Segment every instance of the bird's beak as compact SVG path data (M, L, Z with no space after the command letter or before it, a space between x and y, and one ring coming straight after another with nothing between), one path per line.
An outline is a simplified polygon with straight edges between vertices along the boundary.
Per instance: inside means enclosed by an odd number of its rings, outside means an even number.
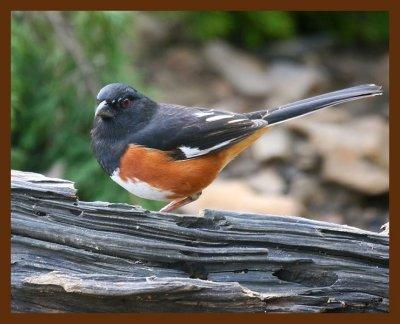
M111 108L105 100L101 102L100 103L97 107L95 112L95 116L99 116L103 118L110 118L114 117L114 113L111 109Z

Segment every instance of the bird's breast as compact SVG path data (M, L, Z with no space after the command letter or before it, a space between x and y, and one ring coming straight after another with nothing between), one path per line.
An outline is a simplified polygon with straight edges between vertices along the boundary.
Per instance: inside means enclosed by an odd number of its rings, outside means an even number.
M129 191L142 197L146 194L145 198L157 200L155 196L162 200L181 198L193 195L201 191L213 181L220 171L224 164L224 160L219 158L219 154L212 154L201 157L188 160L175 160L166 152L159 150L147 148L137 145L130 145L121 158L118 173L118 181L114 179ZM140 193L134 193L140 191Z

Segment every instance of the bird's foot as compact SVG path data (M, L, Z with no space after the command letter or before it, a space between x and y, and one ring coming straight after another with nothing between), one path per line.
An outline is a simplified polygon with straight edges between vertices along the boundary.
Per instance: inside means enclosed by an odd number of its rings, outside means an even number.
M200 197L201 193L202 192L200 192L190 196L186 197L182 199L180 199L174 200L159 210L159 212L170 212L177 209L178 208L188 204L196 200Z

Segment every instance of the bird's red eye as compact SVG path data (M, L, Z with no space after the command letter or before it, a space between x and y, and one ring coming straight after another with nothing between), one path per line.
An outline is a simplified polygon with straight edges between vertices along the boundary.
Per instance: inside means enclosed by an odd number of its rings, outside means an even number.
M126 98L127 99L122 100L121 105L123 108L128 108L130 104L130 99Z

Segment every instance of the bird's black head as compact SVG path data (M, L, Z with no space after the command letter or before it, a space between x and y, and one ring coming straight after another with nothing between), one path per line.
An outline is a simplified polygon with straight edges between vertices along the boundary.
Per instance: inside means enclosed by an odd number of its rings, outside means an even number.
M97 96L97 103L98 105L95 112L95 117L106 119L118 118L119 116L131 114L134 107L139 108L143 102L143 99L147 99L146 97L133 88L128 85L120 83L113 83L107 85L100 90Z
M135 143L135 138L136 134L145 128L153 116L157 109L157 104L153 101L128 85L120 83L112 83L102 88L97 95L97 109L96 107L93 127L91 132L92 142L92 147L97 158L105 170L110 174L116 168L120 156L126 148L129 143Z

